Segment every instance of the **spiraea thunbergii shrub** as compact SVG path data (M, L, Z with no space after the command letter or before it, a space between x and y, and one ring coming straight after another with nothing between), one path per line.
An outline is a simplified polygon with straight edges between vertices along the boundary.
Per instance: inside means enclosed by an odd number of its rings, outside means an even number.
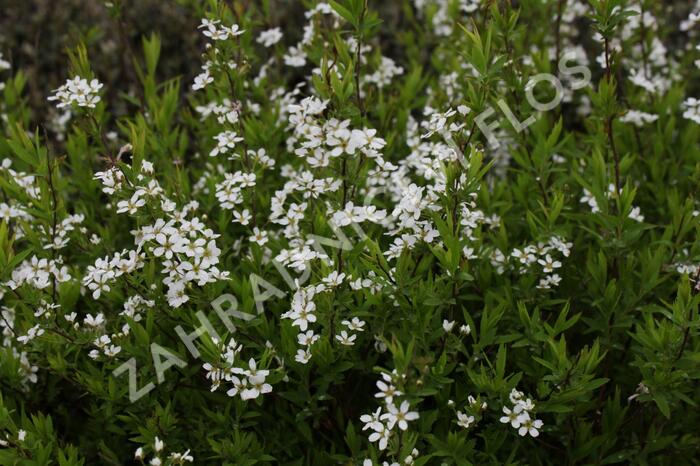
M60 56L40 56L18 22L0 29L0 191L0 329L0 465L463 465L700 464L699 218L700 208L700 3L641 0L377 0L297 1L191 0L138 4L127 0L90 4L90 23L57 15L47 32L72 31ZM152 11L152 32L134 34L134 7ZM192 27L159 34L167 14ZM6 10L31 12L35 1ZM52 62L48 76L37 72Z

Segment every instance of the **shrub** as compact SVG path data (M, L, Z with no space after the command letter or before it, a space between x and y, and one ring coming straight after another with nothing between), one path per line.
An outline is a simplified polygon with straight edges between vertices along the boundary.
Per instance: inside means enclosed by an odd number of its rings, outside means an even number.
M697 188L700 176L697 26L700 8L646 0L402 1L259 2L210 0L134 6L117 0L84 12L94 26L64 18L46 29L52 36L75 31L66 56L41 57L51 73L34 63L31 84L17 63L27 62L24 24L9 24L3 41L0 152L0 270L3 344L0 353L0 465L339 464L696 464L700 446L698 302L699 261ZM131 8L163 12L150 22ZM129 28L131 20L149 29L142 37ZM103 40L121 44L104 57ZM197 64L188 58L194 46L202 53ZM165 36L155 32L172 18Z

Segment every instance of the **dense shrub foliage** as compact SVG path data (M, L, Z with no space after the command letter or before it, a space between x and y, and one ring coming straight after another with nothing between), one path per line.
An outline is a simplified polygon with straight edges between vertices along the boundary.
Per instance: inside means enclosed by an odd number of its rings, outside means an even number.
M0 330L0 465L253 464L324 465L699 464L700 338L698 328L700 133L700 3L645 0L414 0L106 2L66 2L52 21L46 2L10 2L0 35ZM39 32L58 40L43 54L31 37Z

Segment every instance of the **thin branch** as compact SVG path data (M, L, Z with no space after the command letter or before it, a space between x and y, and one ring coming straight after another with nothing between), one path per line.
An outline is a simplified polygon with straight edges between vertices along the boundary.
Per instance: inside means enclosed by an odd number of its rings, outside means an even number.
M357 41L357 45L355 65L355 90L358 108L359 108L362 120L364 122L366 112L361 94L360 86L361 68L361 53L363 38L362 27L367 9L367 0L365 0L363 4L358 30Z

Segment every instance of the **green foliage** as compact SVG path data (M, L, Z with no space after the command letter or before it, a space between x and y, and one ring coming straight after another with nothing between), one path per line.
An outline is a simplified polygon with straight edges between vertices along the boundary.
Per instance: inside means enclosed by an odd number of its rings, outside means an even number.
M648 0L531 1L397 1L263 2L182 0L174 3L192 29L177 31L185 44L198 44L202 62L181 63L170 40L155 27L140 38L128 36L129 2L110 2L103 12L110 22L82 30L64 56L66 79L104 80L104 87L73 92L99 95L92 105L46 101L58 83L36 101L34 84L21 69L0 67L0 221L1 348L0 357L0 464L73 466L99 464L188 464L246 465L401 464L510 465L699 464L700 338L700 257L697 188L700 181L700 105L694 104L700 59L695 32L677 26L692 12ZM119 55L119 79L105 63L97 41L112 41ZM280 26L284 38L268 43L261 32ZM164 247L174 234L163 234L166 222L184 242ZM389 416L405 405L404 422ZM550 100L558 104L547 112L536 109ZM572 49L576 59L560 61Z

